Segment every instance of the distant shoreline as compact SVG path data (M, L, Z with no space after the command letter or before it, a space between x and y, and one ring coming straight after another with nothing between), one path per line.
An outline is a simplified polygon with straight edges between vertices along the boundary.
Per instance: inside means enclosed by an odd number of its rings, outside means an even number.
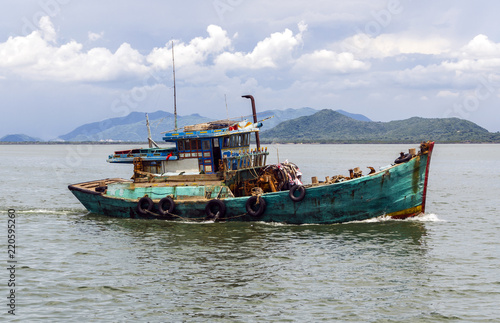
M0 145L105 145L128 144L135 144L139 145L148 144L148 142L147 141L141 142L103 142L95 141L97 142L92 141L74 142L60 142L40 141L31 141L27 142L0 142Z
M0 142L0 145L148 145L148 141L140 142L129 142L125 141L121 142L102 142L98 141L68 142L60 142L40 141L35 142ZM419 142L417 141L386 142L372 141L355 141L321 142L269 142L261 141L261 144L268 145L291 145L295 144L314 145L324 145L333 144L338 145L361 144L373 145L378 144L415 144ZM456 142L450 141L442 142L436 141L436 144L500 144L500 142ZM252 144L256 144L253 141Z

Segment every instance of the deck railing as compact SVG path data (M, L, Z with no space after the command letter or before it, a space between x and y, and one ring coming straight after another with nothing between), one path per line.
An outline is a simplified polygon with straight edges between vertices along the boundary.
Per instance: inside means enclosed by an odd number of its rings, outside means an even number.
M266 148L262 148L258 151L257 149L244 152L237 155L231 156L223 156L223 162L226 170L235 170L249 168L258 167L266 165L267 156L269 153Z

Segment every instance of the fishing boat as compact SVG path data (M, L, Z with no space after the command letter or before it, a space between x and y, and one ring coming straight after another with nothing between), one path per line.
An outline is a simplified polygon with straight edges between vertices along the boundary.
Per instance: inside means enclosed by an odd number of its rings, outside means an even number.
M390 166L376 171L373 167L365 176L359 168L351 169L348 176L336 175L319 182L314 176L310 184L304 185L299 167L293 163L267 164L268 150L260 145L259 133L262 123L257 120L254 97L244 96L252 101L253 122L224 120L190 126L165 133L163 141L171 143L171 147L161 148L150 142L150 148L117 151L108 157L108 163L127 163L133 165L132 179L110 178L69 185L69 189L89 212L112 217L180 221L257 221L296 224L328 224L363 220L384 216L399 219L415 216L425 212L429 168L434 142L422 143L418 151L414 148L398 156ZM255 136L256 147L251 148L251 136Z

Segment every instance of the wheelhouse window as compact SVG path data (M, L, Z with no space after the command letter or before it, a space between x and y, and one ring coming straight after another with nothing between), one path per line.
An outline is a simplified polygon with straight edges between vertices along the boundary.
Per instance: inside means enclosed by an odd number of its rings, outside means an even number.
M225 148L229 148L230 146L230 138L228 135L227 137L223 137L222 147Z
M242 146L249 146L250 144L250 134L248 133L240 135L242 136Z
M202 155L201 147L202 145L200 140L198 139L188 139L184 140L178 140L177 145L179 152L181 158L194 158L201 157Z
M224 137L223 136L222 143L222 148L231 148L246 147L250 145L250 136L249 132L244 134L235 134L230 136Z
M208 140L204 140L202 143L202 149L205 151L210 150L210 141Z

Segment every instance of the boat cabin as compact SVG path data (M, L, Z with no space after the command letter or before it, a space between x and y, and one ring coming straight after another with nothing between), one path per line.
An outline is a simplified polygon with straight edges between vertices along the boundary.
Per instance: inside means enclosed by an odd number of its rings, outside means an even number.
M235 123L227 121L223 122L214 122L185 127L182 131L167 132L162 139L166 142L172 143L176 146L164 148L151 148L116 151L107 158L109 163L134 163L134 172L145 175L162 176L208 174L214 174L224 170L236 170L265 165L266 158L268 154L267 149L250 149L250 138L253 133L257 133L263 123L252 123L245 121Z
M177 151L178 161L193 160L197 162L199 173L209 174L216 173L225 169L237 169L249 167L255 164L247 159L243 160L242 159L258 152L250 150L250 134L260 131L261 123L254 124L245 121L230 125L206 124L198 125L197 130L185 129L181 132L171 132L164 135L163 141L175 143Z

